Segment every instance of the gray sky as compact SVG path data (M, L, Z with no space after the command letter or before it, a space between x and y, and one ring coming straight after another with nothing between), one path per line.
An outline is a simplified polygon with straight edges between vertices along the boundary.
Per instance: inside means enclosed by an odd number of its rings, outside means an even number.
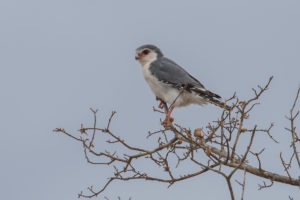
M1 129L0 152L0 177L1 199L9 200L24 199L38 200L75 199L78 192L91 185L102 186L106 177L111 176L111 170L104 166L93 166L86 164L80 145L66 137L52 133L53 128L63 127L71 131L77 131L82 123L92 125L92 115L88 108L99 108L99 126L103 125L112 110L117 110L116 118L112 125L115 132L128 140L131 144L151 146L150 141L145 140L148 130L159 129L159 115L152 112L152 106L157 104L153 95L143 79L140 66L134 59L135 48L143 44L151 43L160 47L166 56L183 66L208 88L226 98L236 91L241 98L247 98L251 93L251 88L259 84L264 84L272 74L275 78L269 91L262 97L260 106L255 109L250 122L265 125L275 121L274 136L283 142L278 145L272 145L266 150L264 168L283 174L279 158L279 151L287 152L288 137L284 130L288 123L284 116L289 110L299 84L300 64L300 11L300 2L295 0L259 0L243 1L237 0L195 1L155 0L149 1L133 0L129 1L95 0L28 0L24 1L12 0L0 0L0 123ZM137 181L124 183L120 182L113 183L102 196L116 199L118 195L125 199L131 196L135 199L200 199L230 199L224 179L210 173L201 176L179 183L168 189L166 184ZM177 122L192 129L203 126L218 117L221 110L213 106L209 105L205 107L192 106L175 110L173 114ZM257 184L263 181L249 174L246 192L247 199L288 199L289 194L299 198L300 193L297 188L277 183L272 189L257 192ZM257 149L268 146L264 139L256 141Z

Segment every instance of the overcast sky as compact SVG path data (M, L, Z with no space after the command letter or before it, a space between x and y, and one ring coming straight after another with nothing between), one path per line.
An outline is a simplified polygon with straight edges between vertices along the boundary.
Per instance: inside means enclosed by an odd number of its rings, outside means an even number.
M161 48L165 55L180 64L196 77L209 89L226 98L230 96L236 91L240 98L248 98L252 93L251 88L265 83L270 76L275 75L269 91L261 98L261 104L254 110L250 124L266 125L275 121L274 136L283 142L278 145L270 145L264 140L256 140L257 149L267 147L264 165L266 169L284 174L279 158L280 151L288 152L288 138L284 130L288 123L284 116L288 113L300 81L300 0L226 0L204 1L154 0L150 1L132 0L128 1L96 0L0 0L0 126L1 130L0 149L0 181L1 199L10 200L25 199L32 200L75 199L77 194L91 185L102 186L111 173L107 166L89 166L84 159L81 145L62 135L52 133L55 127L63 127L74 133L79 129L81 123L92 125L92 114L88 108L99 108L99 126L103 125L113 109L117 111L116 118L112 125L115 133L127 139L131 144L152 146L150 141L146 140L147 132L160 127L159 120L162 116L152 112L152 106L157 105L153 95L143 79L140 66L134 59L135 49L142 44L154 44ZM207 174L176 184L168 189L166 184L139 181L114 183L97 199L102 199L106 196L113 200L117 197L148 200L157 199L230 199L225 180L211 173ZM194 106L177 109L173 112L176 122L192 129L203 126L210 121L217 119L221 112L219 108L209 105L204 107ZM289 193L297 200L300 196L298 188L276 183L273 188L262 191L257 191L257 184L264 180L249 175L247 180L246 199L288 199Z

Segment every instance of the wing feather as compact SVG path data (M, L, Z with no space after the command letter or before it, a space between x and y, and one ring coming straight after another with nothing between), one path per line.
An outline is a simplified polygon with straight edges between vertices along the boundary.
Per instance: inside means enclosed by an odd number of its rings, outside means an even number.
M188 72L173 61L165 57L162 57L151 63L149 70L158 80L171 85L179 89L184 88L191 93L192 91L201 96L208 99L214 99L214 98L218 99L222 98L220 96L206 89L202 83L191 75Z
M199 83L201 82L192 76L185 70L173 61L167 58L163 57L162 57L151 63L151 64L149 69L152 74L161 81L166 82L173 85L177 87L181 87L184 85L188 85L189 87L193 87L204 88L203 84Z

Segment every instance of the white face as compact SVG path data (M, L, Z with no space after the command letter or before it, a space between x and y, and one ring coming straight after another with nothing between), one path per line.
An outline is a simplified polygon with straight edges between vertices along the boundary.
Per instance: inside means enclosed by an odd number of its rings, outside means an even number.
M148 64L152 62L157 59L157 53L150 49L146 48L144 48L144 49L136 51L136 58L143 67L146 64Z

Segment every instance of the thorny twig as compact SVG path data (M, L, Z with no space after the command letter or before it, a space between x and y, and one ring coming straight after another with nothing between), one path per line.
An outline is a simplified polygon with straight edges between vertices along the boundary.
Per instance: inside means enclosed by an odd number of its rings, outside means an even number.
M258 90L253 89L254 93L254 97L247 100L239 100L235 94L225 103L232 103L232 109L228 111L223 110L221 118L208 124L205 129L198 129L197 134L193 135L191 130L178 124L171 124L157 131L149 132L147 137L157 137L157 142L152 149L146 149L136 145L132 145L111 131L110 126L116 111L111 112L106 128L97 128L96 123L96 114L97 110L92 110L94 114L94 123L92 128L87 128L81 127L79 136L72 134L59 127L53 131L62 133L81 143L83 147L85 158L89 164L111 165L115 172L100 189L94 189L94 187L88 187L88 193L81 192L77 197L91 198L97 196L104 191L113 181L144 180L167 183L169 187L177 182L198 176L209 171L214 172L224 177L228 186L231 199L235 199L233 187L231 180L238 170L244 172L243 183L237 182L242 188L242 193L241 198L244 198L246 179L246 175L250 173L254 175L272 181L269 185L263 180L263 185L259 185L259 189L270 187L276 182L279 182L295 186L300 186L300 180L288 172L294 158L299 162L297 157L296 144L299 140L294 122L299 113L294 114L295 105L298 98L300 87L298 90L297 95L291 110L289 118L291 125L290 131L292 135L292 146L294 151L288 163L285 163L281 154L280 156L281 160L287 174L287 176L268 171L263 168L260 156L266 148L254 154L251 150L254 144L254 137L259 133L265 133L272 141L277 142L271 134L272 124L267 128L261 128L255 125L253 128L246 128L245 123L248 119L250 113L258 103L257 101L268 88L272 78L272 76L264 87L258 86ZM103 136L111 137L106 142L111 145L119 145L126 149L120 152L117 151L113 153L106 151L97 152L93 147L95 137L105 137ZM153 167L145 169L140 167L135 161L139 159L147 159L153 162ZM199 169L191 172L183 173L184 166L191 163L199 167ZM156 166L165 172L165 176L156 176L151 172L151 168ZM237 145L242 137L247 138L249 142L247 147L241 148ZM254 167L253 163L249 163L249 152L254 155L258 163L258 167ZM163 103L164 113L168 113L168 106ZM170 157L177 158L176 162ZM98 132L102 132L102 134L95 134ZM155 109L155 111L163 112Z
M300 142L299 136L298 135L296 131L295 122L295 120L298 116L300 111L299 110L295 113L294 114L295 107L299 97L300 90L300 86L299 85L296 96L293 103L292 108L290 110L289 116L287 118L290 122L290 126L289 130L287 127L286 130L288 130L291 134L291 145L293 149L293 156L295 155L296 160L299 168L300 168L300 164L299 151L298 153L296 143Z
M269 187L273 186L274 182L273 180L269 180L271 181L270 184L268 184L264 181L263 180L263 185L258 184L259 188L257 189L261 190L267 188L271 188Z

